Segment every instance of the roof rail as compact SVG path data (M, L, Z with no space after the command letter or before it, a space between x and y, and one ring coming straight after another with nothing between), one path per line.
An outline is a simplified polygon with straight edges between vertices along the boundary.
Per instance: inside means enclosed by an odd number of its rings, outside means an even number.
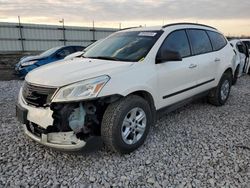
M129 27L118 30L120 31L130 29L139 28L143 27L141 26L137 26L133 27Z
M195 23L183 22L181 23L176 23L168 24L161 27L164 28L171 26L180 25L193 25L202 26L210 28L217 30L216 28L206 25L202 24Z

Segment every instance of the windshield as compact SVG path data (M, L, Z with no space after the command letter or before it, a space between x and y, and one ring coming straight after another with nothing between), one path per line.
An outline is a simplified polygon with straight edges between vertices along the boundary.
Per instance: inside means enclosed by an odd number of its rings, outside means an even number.
M100 39L95 42L86 47L83 51L84 52L88 51L89 49L95 46L104 40L105 39Z
M84 57L90 58L105 59L123 61L138 61L142 59L146 56L157 40L161 35L163 31L129 31L127 32L119 32L114 34L107 38L97 45L88 50L84 55Z
M57 50L61 48L62 47L56 47L52 48L48 50L47 50L39 55L39 56L46 57L51 55L57 51Z

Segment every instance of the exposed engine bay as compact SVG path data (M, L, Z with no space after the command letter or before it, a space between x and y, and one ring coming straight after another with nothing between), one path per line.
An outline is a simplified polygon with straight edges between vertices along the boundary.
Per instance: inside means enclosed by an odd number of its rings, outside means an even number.
M114 96L102 99L98 99L91 101L87 101L71 103L51 103L51 109L53 112L52 116L54 120L53 126L49 126L48 129L51 129L52 132L68 132L73 131L78 139L84 140L91 136L100 136L101 134L100 129L103 115L109 103L117 99L120 96Z

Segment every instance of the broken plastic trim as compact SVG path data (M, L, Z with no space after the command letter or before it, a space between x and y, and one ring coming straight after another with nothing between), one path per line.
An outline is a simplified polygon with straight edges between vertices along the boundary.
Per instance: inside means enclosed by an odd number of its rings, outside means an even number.
M28 131L25 125L23 126L24 128L25 134L37 142L46 146L56 149L72 151L80 150L82 148L86 145L86 142L77 138L73 132L74 131L69 132L59 133L60 132L54 133L42 134L40 138Z

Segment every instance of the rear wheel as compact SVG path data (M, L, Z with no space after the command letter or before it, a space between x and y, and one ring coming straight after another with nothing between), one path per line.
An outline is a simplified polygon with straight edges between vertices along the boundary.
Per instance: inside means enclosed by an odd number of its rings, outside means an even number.
M225 104L229 96L231 88L232 82L232 74L229 72L227 72L223 74L217 87L210 91L208 98L209 103L210 103L216 106L221 106Z
M150 127L152 123L152 115L149 104L142 98L138 96L131 95L127 97L113 103L108 106L104 114L102 122L101 130L101 134L104 142L108 149L121 153L129 153L133 151L139 147L143 144L147 136Z

